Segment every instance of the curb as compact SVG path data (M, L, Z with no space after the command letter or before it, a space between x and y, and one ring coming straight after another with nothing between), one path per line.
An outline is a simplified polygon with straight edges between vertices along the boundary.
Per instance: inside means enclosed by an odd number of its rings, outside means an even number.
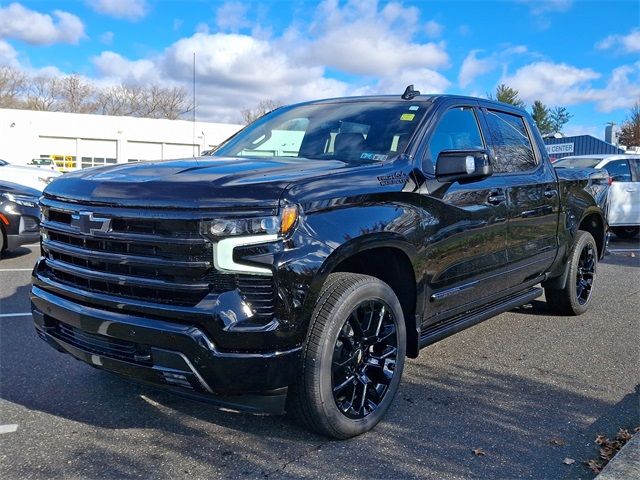
M613 458L605 467L600 474L594 477L599 480L614 480L640 478L640 433L636 433Z

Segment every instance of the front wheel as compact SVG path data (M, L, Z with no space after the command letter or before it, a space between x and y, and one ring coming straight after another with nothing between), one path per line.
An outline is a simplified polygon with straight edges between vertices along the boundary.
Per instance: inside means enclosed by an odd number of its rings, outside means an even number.
M290 390L288 411L308 428L319 433L336 438L343 439L359 435L373 428L381 419L391 404L398 388L403 370L406 348L406 333L401 306L394 292L387 284L376 278L364 275L348 273L335 273L328 277L313 314L301 362L298 381Z
M596 280L598 253L595 241L591 234L585 231L578 231L568 259L569 265L568 276L564 288L560 289L545 288L545 295L547 302L555 312L565 315L580 315L587 311L591 300Z

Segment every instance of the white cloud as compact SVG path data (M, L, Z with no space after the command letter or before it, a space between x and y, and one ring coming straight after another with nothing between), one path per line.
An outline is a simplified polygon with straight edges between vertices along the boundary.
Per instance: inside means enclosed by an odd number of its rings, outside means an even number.
M321 64L354 74L369 75L392 74L406 68L437 68L447 66L449 61L444 43L422 43L412 40L419 27L419 10L414 7L404 7L398 3L388 3L381 10L375 0L353 0L341 7L337 0L325 0L318 7L314 21L309 28L310 40L301 39L297 46L299 59L308 63Z
M438 38L441 36L444 26L433 20L429 20L425 25L425 32L430 39Z
M532 14L537 15L541 15L546 14L550 12L566 12L571 8L572 4L572 0L519 0L519 3L523 3L528 5L530 9Z
M597 48L602 50L609 49L620 49L626 53L635 53L640 52L640 28L636 28L626 35L610 35L596 44Z
M602 139L604 138L604 125L600 126L602 127L591 125L579 125L569 122L563 129L563 134L568 137L573 136L586 135L590 135Z
M470 51L463 61L458 76L458 82L461 88L465 88L474 82L477 77L492 71L501 66L506 69L511 58L516 55L521 55L529 53L528 48L523 45L510 46L506 45L501 51L494 53L483 58L478 57L481 50L476 49Z
M503 77L500 82L518 90L521 98L526 102L531 103L535 100L540 100L544 103L555 105L569 105L591 100L589 82L600 77L600 74L590 69L582 69L562 63L558 64L549 62L534 62L518 69L512 76Z
M0 39L0 65L4 66L8 66L12 67L17 68L19 67L18 56L18 52L7 42Z
M182 85L190 90L193 68L193 52L196 52L196 69L199 117L227 121L238 121L240 109L255 106L260 100L269 99L292 102L315 98L341 96L347 93L347 83L324 77L324 67L297 65L282 51L274 47L273 43L246 35L217 33L213 34L197 33L190 37L181 39L154 58L135 60L128 59L114 52L103 52L92 60L100 76L129 83L142 83L157 82L167 85Z
M379 80L373 85L368 85L356 88L348 93L352 95L370 95L396 93L402 93L408 85L413 84L415 89L420 91L423 94L430 94L443 93L451 86L451 82L438 72L425 68L420 69L406 69L401 71L394 75L384 77Z
M106 45L111 45L113 41L114 37L114 33L110 31L106 31L108 32L104 32L100 37L100 42Z
M480 59L477 56L480 50L471 50L462 63L459 73L458 80L459 85L463 88L465 88L474 81L476 77L489 72L495 69L497 65L495 59L491 57Z
M614 69L603 87L594 87L593 82L601 78L601 74L587 68L581 69L570 65L545 62L536 62L518 69L514 75L503 77L500 81L518 90L521 98L528 103L538 100L551 105L570 105L590 102L595 103L598 110L608 112L618 109L631 107L640 94L640 61L630 65L624 65Z
M117 53L110 51L105 51L93 58L92 61L100 75L110 78L120 80L125 83L145 83L156 82L160 80L159 74L153 61L149 59L135 60L130 60Z
M34 45L51 45L57 43L77 44L81 39L85 37L84 26L79 17L65 11L55 10L53 16L35 11L27 8L18 3L12 3L5 7L0 7L0 38L13 38Z
M117 18L129 20L138 20L144 17L148 12L148 6L146 0L87 0L87 3L92 9L101 14Z
M221 5L216 12L216 24L220 30L225 31L238 32L238 31L251 26L251 23L246 19L249 7L246 3L244 3L233 1L228 1Z

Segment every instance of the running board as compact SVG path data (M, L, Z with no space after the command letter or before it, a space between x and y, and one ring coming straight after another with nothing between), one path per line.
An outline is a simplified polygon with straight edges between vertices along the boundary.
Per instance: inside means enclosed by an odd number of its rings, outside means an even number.
M541 288L530 288L530 289L516 293L464 313L441 321L435 324L427 326L421 330L420 343L420 349L487 319L529 302L541 296L543 292Z

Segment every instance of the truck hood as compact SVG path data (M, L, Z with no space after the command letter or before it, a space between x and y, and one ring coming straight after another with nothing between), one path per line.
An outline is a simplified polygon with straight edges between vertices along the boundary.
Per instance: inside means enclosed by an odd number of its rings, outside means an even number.
M248 158L207 157L203 158L127 164L82 170L66 174L53 181L44 191L46 197L86 203L132 207L181 208L269 208L277 205L284 188L290 183L354 167L339 161L311 160L283 157L263 159Z

